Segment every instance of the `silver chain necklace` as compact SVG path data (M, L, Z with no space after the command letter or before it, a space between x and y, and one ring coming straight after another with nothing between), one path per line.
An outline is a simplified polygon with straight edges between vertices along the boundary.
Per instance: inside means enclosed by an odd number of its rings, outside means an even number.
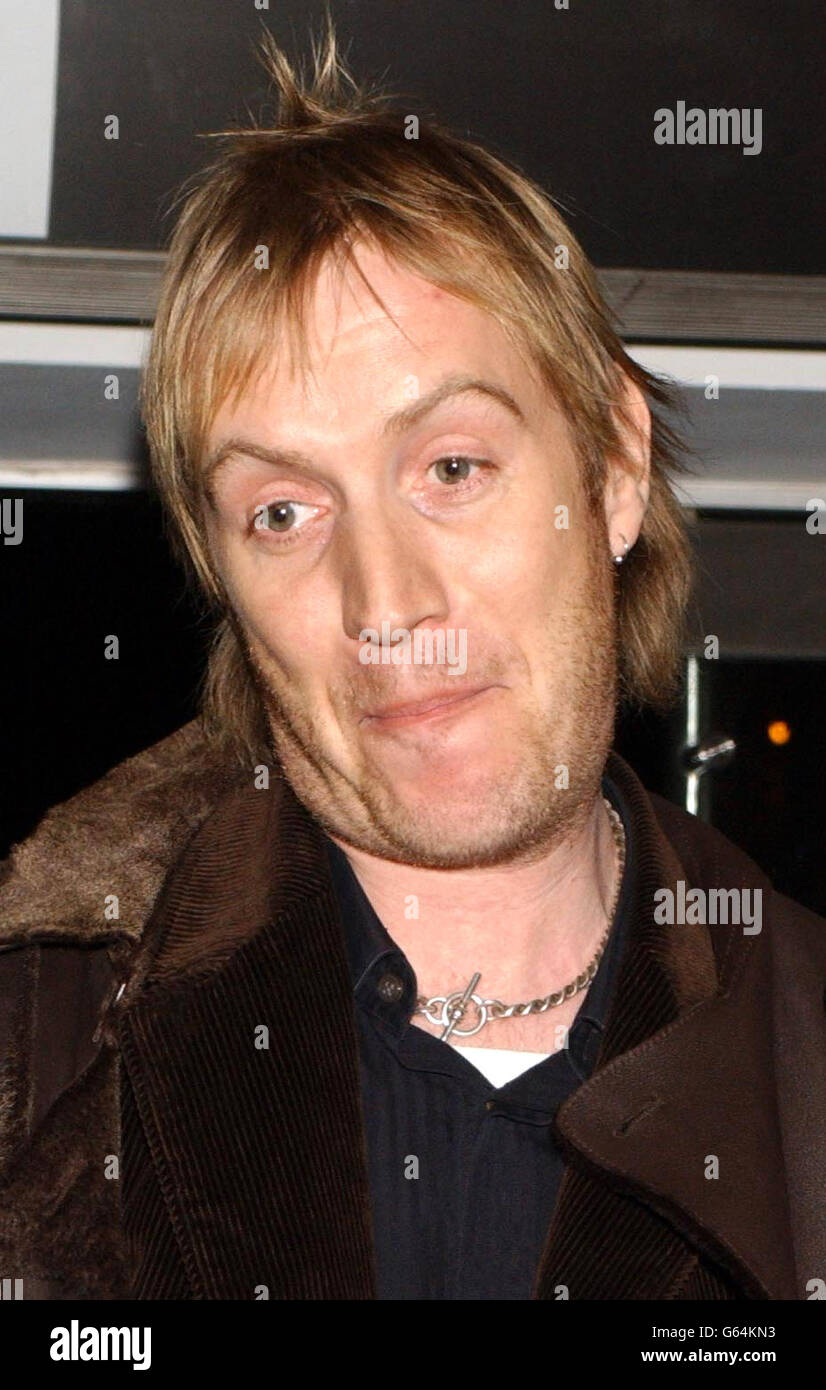
M440 1038L445 1041L452 1033L457 1037L474 1036L488 1021L516 1016L523 1017L557 1007L589 986L595 975L608 940L621 888L625 859L625 835L621 818L607 799L602 797L612 823L617 852L617 879L613 902L608 915L608 924L595 954L584 971L561 989L539 999L508 1005L497 999L484 999L474 992L481 977L479 972L475 973L464 990L458 990L447 996L418 997L413 1014L423 1014L432 1025L444 1027ZM471 1003L480 1015L474 1026L462 1030L458 1026Z

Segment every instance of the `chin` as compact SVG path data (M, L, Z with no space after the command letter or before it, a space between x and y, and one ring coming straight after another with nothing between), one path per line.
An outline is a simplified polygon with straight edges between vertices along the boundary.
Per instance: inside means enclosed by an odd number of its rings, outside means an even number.
M480 825L477 818L472 828L457 828L455 819L448 822L435 819L428 824L419 819L413 827L402 824L387 828L392 847L385 850L384 856L415 867L446 870L459 870L506 864L541 856L547 849L547 837L543 836L532 842L512 826L505 827L498 823Z
M463 792L434 783L431 794L423 793L420 787L408 796L397 786L392 800L372 798L373 823L383 831L385 856L422 867L456 869L498 864L539 857L570 828L571 801L554 796L547 783L516 786L513 779L477 778Z

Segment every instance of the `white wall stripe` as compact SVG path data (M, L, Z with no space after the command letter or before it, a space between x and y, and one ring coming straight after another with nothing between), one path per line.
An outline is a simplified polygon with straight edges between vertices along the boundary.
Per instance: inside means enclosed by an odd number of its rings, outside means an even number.
M685 385L703 387L709 375L718 376L720 389L826 391L826 352L798 350L663 346L638 344L628 348L629 355L642 366L660 375L672 376Z
M149 330L122 326L98 326L10 320L0 323L0 362L35 365L68 365L131 368L141 368L149 342Z
M752 478L736 478L714 477L683 479L672 484L677 500L685 507L718 510L797 511L804 513L808 502L816 498L826 501L826 475L820 482L813 480L780 479L776 481Z
M718 376L720 389L826 391L826 352L799 350L692 348L640 344L629 347L629 355L652 372L672 376L687 386L702 387L708 374ZM148 350L150 329L140 328L10 320L0 322L0 362L7 363L141 368Z
M113 460L73 461L44 459L17 461L0 459L0 490L23 489L98 491L108 492L137 490L144 486L144 479L137 464Z
M0 0L0 55L2 59L2 80L0 84L0 237L48 238L55 121L60 0Z

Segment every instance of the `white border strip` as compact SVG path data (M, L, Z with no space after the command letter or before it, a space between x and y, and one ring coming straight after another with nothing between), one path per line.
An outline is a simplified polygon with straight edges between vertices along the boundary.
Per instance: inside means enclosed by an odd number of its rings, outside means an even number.
M150 330L145 328L43 323L16 320L0 321L0 362L11 364L40 365L64 365L142 369L150 337Z
M59 0L0 0L0 51L2 55L2 80L0 84L0 237L47 238L49 233L56 99L59 25Z
M131 463L104 460L94 461L37 460L18 462L0 460L0 489L78 490L107 492L141 490L146 483L140 468Z
M721 389L826 391L826 352L795 350L668 346L637 344L627 348L629 355L639 364L658 375L674 376L682 385L703 388L709 375L717 377Z
M721 389L826 391L826 352L792 350L686 347L637 344L628 348L630 357L657 375L667 375L690 387L703 388L709 375L717 376ZM43 323L20 320L0 321L0 362L39 365L70 365L132 368L138 370L143 368L151 334L150 328Z
M826 501L826 477L821 481L772 481L743 479L685 478L672 482L672 487L681 506L713 510L805 511L808 502L816 498Z

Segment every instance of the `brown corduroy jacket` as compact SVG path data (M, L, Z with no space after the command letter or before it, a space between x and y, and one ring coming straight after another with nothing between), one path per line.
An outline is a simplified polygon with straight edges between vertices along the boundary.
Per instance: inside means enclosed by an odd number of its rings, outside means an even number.
M24 1280L24 1298L363 1299L375 1298L375 1271L354 1007L342 929L318 827L282 779L260 790L249 773L215 763L195 722L116 769L47 816L4 864L0 884L0 1275ZM594 1075L561 1106L554 1129L568 1162L533 1293L537 1299L805 1299L817 1295L826 1277L826 922L773 891L760 869L718 833L645 790L629 767L612 753L607 768L630 804L637 859L637 885L617 991ZM739 925L656 925L654 893L682 882L691 887L762 890L762 931L747 935Z

